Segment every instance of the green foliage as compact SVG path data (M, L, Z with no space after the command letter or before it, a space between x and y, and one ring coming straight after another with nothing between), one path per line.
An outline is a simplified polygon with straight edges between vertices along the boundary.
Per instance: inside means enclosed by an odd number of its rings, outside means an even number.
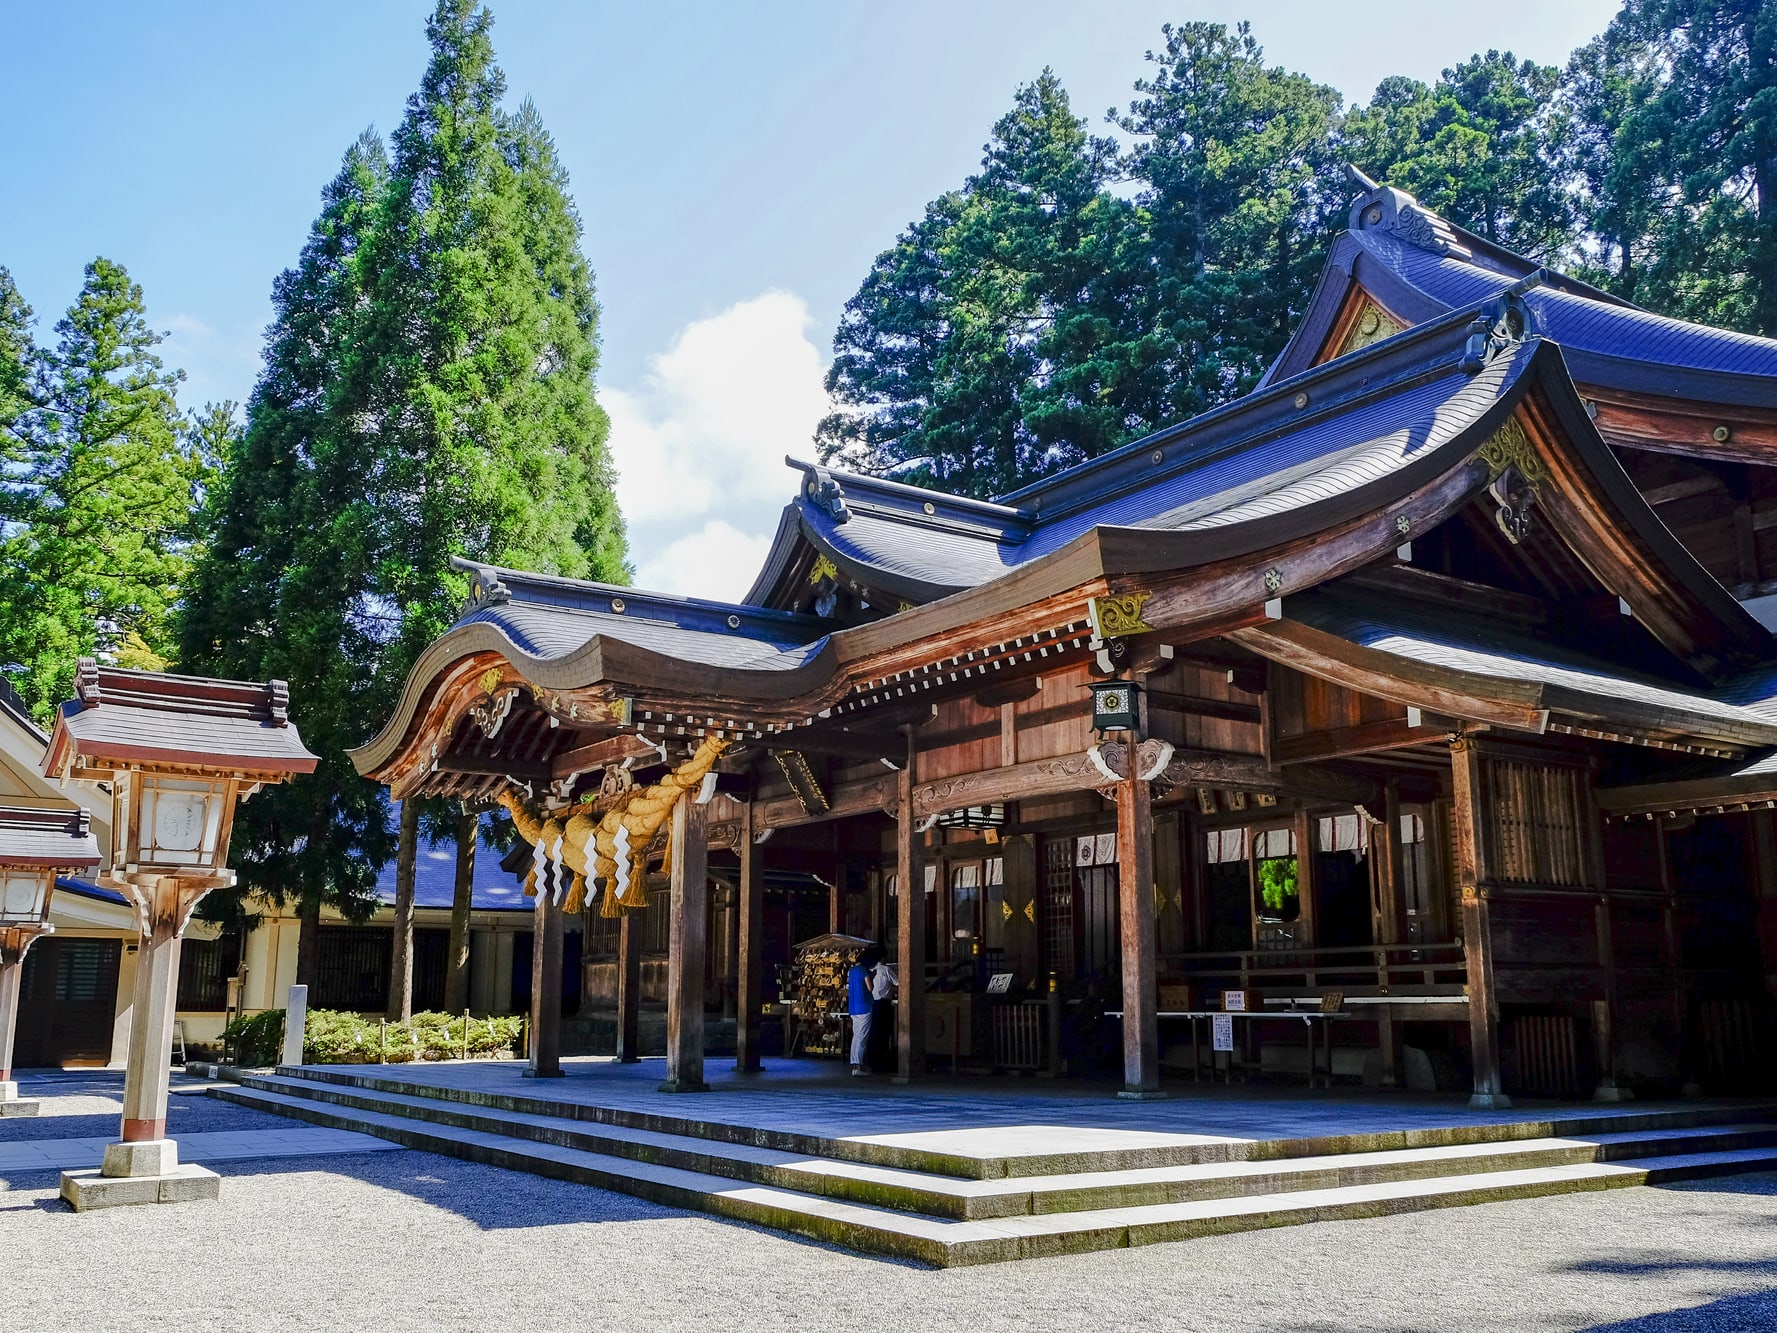
M1337 92L1265 62L1262 49L1245 23L1233 31L1220 24L1189 23L1163 28L1165 47L1148 55L1150 74L1135 84L1136 98L1117 122L1136 139L1126 169L1146 186L1140 197L1153 221L1144 264L1154 272L1158 286L1155 333L1166 343L1167 421L1182 419L1248 391L1286 342L1319 274L1321 245L1344 199L1332 138L1341 104Z
M237 1016L224 1028L223 1041L238 1066L251 1068L275 1065L281 1057L285 1023L285 1010L279 1009Z
M1048 70L1017 93L1013 109L994 126L980 170L961 190L941 197L882 255L842 317L827 383L838 408L819 428L822 453L852 466L981 496L1013 489L1026 480L1095 456L1155 422L1162 402L1158 357L1142 336L1146 284L1134 280L1129 258L1141 240L1140 211L1108 190L1119 166L1113 141L1088 135L1055 75Z
M84 654L135 665L161 665L170 645L170 616L198 543L196 521L214 471L216 449L229 435L227 408L211 409L194 424L181 417L174 394L183 372L166 370L154 349L163 339L148 325L142 291L119 264L102 258L88 265L81 293L55 330L54 347L35 346L31 314L6 271L0 273L0 543L0 668L41 722L70 691L76 659Z
M1190 24L1166 30L1167 44L1120 124L1138 141L1127 156L1109 139L1089 135L1051 71L1017 92L1013 109L994 126L979 172L937 200L882 254L842 317L827 385L836 407L816 435L824 459L978 496L1000 495L1247 390L1282 346L1313 282L1333 163L1328 135L1339 105L1336 93L1264 63L1248 30ZM1133 202L1119 186L1130 176L1146 185Z
M193 582L181 632L182 665L219 674L290 680L293 718L322 762L314 777L267 792L243 808L234 843L242 889L274 901L330 902L352 918L374 909L374 882L395 848L384 791L356 775L346 751L364 742L388 713L417 654L455 619L467 587L451 558L464 556L579 577L622 579L627 572L604 414L595 397L598 306L564 172L534 106L503 112L504 78L493 62L489 13L471 0L441 0L427 26L432 58L391 144L369 130L348 151L296 265L275 282L264 369L214 507L216 538Z
M1298 863L1296 857L1280 857L1260 860L1257 864L1260 898L1265 906L1281 914L1294 904L1298 898Z
M1604 33L1574 55L1566 76L1579 130L1573 168L1587 218L1595 278L1615 292L1662 311L1717 325L1777 337L1777 7L1764 0L1629 0Z
M1398 77L1385 78L1367 107L1354 109L1345 119L1341 133L1347 159L1370 175L1412 193L1436 212L1500 245L1536 260L1556 262L1571 250L1576 218L1562 163L1570 130L1568 118L1558 102L1560 70L1516 59L1511 52L1488 51L1446 70L1434 86Z
M461 1058L464 1050L464 1018L434 1012L414 1013L410 1022L381 1024L356 1014L334 1011L310 1011L305 1031L304 1060L308 1063L401 1063ZM468 1024L469 1055L509 1059L519 1046L523 1019L518 1015L471 1018Z
M1629 0L1607 31L1559 70L1491 50L1450 66L1434 84L1386 77L1368 103L1342 114L1337 94L1296 73L1267 65L1250 28L1201 23L1168 26L1128 109L1111 117L1132 140L1125 152L1087 133L1051 72L1018 92L1012 111L995 125L979 172L933 201L878 259L841 318L827 385L835 407L816 432L823 459L979 496L998 495L1248 391L1284 344L1306 303L1327 243L1343 224L1347 193L1336 167L1348 161L1489 240L1543 263L1558 264L1662 313L1777 336L1777 6L1766 0Z
M432 1012L416 1013L408 1024L382 1023L351 1011L309 1010L304 1028L304 1063L401 1063L462 1058L464 1051L464 1017ZM241 1067L265 1067L281 1059L286 1014L281 1008L235 1018L225 1029L224 1039ZM468 1050L470 1057L511 1058L521 1042L523 1018L515 1014L468 1019Z

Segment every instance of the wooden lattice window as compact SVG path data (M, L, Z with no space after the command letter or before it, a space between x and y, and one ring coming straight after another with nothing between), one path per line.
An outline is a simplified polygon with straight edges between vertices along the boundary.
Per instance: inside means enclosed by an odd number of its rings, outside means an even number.
M1049 837L1044 840L1042 879L1042 897L1041 966L1046 973L1071 979L1075 972L1073 903L1074 841L1071 837Z
M1586 884L1584 772L1577 768L1536 764L1500 758L1489 761L1491 872L1500 881L1576 887Z

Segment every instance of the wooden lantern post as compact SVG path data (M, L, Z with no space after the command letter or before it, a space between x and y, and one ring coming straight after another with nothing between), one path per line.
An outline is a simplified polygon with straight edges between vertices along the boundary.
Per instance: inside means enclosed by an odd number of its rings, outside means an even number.
M32 943L41 935L54 931L48 920L49 900L59 872L91 874L102 861L85 809L64 811L0 806L0 1118L37 1115L39 1102L20 1099L11 1072L23 960Z
M180 937L200 899L213 888L232 886L236 877L226 864L235 804L263 787L313 770L317 762L288 720L286 685L233 682L100 667L90 659L80 660L74 698L59 709L44 765L47 777L106 782L112 796L110 867L100 881L120 891L133 909L141 937L134 988L120 1141L108 1146L100 1169L63 1173L60 1193L76 1209L218 1197L220 1177L198 1166L180 1165L166 1126Z

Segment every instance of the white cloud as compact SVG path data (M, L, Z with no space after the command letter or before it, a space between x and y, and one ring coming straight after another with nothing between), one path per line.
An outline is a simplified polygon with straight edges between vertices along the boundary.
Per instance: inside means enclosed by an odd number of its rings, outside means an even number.
M605 388L600 396L612 420L611 446L619 474L617 496L629 526L630 551L640 587L731 600L743 594L757 574L784 505L792 498L796 476L783 466L784 455L810 456L814 427L827 408L821 353L807 335L811 317L801 297L774 290L684 327L636 388Z

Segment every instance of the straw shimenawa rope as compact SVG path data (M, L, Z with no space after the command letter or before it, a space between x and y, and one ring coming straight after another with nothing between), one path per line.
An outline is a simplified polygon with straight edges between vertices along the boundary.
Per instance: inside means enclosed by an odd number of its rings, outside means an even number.
M633 789L601 816L585 803L570 815L542 816L509 788L497 800L509 811L520 834L538 850L525 882L525 893L535 895L540 870L550 862L573 873L574 878L563 909L572 914L583 908L588 879L606 888L600 914L617 917L621 910L647 907L644 860L647 849L679 800L688 792L700 786L730 742L707 736L692 756L652 786Z

